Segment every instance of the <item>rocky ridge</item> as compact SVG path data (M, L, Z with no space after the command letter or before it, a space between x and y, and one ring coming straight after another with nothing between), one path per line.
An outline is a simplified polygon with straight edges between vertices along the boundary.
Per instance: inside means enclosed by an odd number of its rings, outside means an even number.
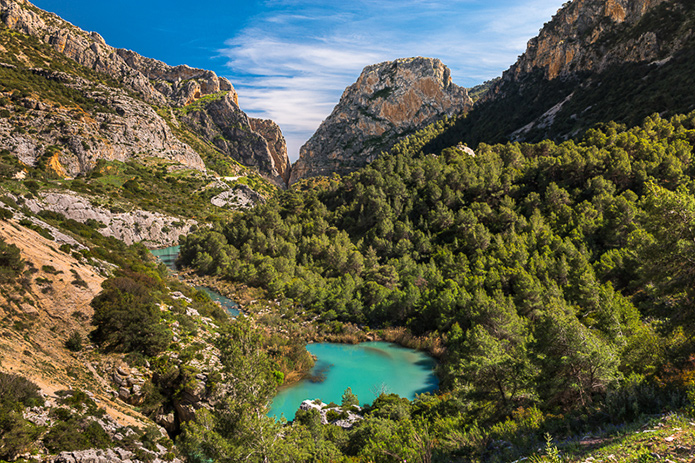
M290 184L310 176L329 175L334 172L345 174L364 166L392 147L398 139L439 119L469 110L473 103L465 89L452 83L449 69L438 59L416 57L375 64L365 68L356 82L345 90L338 104L312 137L300 150L300 158L292 168Z
M210 71L191 68L184 65L172 67L154 59L143 57L132 51L110 47L98 33L83 31L53 14L41 10L25 0L0 0L0 17L4 26L38 40L45 47L116 82L99 82L44 68L55 60L43 49L44 56L37 60L35 54L40 47L34 43L22 44L32 50L16 49L15 37L0 50L14 57L14 62L4 64L21 72L31 72L70 88L83 98L97 104L97 108L84 114L83 108L65 108L38 95L27 95L18 103L27 110L12 111L12 125L7 120L0 128L0 147L16 152L27 162L37 164L45 146L57 145L64 148L55 160L56 172L61 175L71 176L90 171L98 159L126 160L139 156L151 156L174 160L188 166L203 170L205 165L198 152L180 138L178 115L183 121L194 122L189 129L220 154L252 167L278 184L284 185L289 163L286 152L277 141L282 136L278 128L272 132L269 140L253 130L247 115L238 107L238 96L229 80ZM163 108L166 117L151 107ZM44 134L44 127L57 127ZM166 108L181 108L180 113Z
M82 223L93 221L100 224L99 232L104 236L117 238L129 245L140 242L151 248L167 247L177 244L179 236L188 233L193 225L197 225L197 221L169 216L161 213L139 210L115 213L109 210L94 204L94 199L89 199L73 193L57 192L42 192L38 198L29 199L25 201L26 206L34 213L42 211L50 211L64 215L68 219L72 219Z
M683 77L690 73L687 63L692 61L695 38L692 3L679 0L575 0L566 3L528 44L527 49L479 101L471 118L470 141L500 142L506 139L536 141L544 138L565 139L574 136L598 122L616 121L635 124L651 113L669 111L686 112L692 109ZM622 102L633 101L630 106L617 108ZM666 81L681 82L680 89Z
M657 59L660 53L668 44L658 41L654 31L646 31L642 34L620 42L600 43L606 34L613 32L618 25L630 26L636 24L648 11L668 0L574 0L558 11L551 21L544 26L537 37L532 38L528 43L526 51L510 69L504 73L503 81L516 80L536 69L542 70L545 77L549 80L586 70L601 72L613 63L636 62Z

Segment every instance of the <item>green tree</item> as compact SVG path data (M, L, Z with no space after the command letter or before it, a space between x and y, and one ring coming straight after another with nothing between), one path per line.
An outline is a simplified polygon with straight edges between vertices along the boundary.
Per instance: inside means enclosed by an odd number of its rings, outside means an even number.
M91 304L94 309L93 322L96 328L91 334L92 339L105 349L123 352L138 352L151 356L155 355L165 349L171 341L172 337L171 333L161 320L160 311L154 298L145 284L130 277L123 277L110 278L104 282L102 292L92 300ZM153 281L150 285L155 286Z

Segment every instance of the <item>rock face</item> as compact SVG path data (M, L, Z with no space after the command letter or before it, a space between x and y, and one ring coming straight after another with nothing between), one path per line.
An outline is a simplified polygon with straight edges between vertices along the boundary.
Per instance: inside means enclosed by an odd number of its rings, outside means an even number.
M516 80L536 69L541 69L548 80L586 70L601 72L613 63L636 62L655 59L665 44L657 42L655 32L649 31L625 41L608 43L604 46L597 46L607 33L614 32L619 25L629 26L635 24L651 9L668 0L574 0L558 11L551 21L540 31L539 35L528 42L526 51L504 75L503 80Z
M46 153L46 146L59 147L50 161L51 169L59 176L73 176L92 170L99 159L124 162L137 157L156 157L166 159L199 170L206 169L203 160L192 148L175 137L167 123L146 102L130 97L125 90L114 88L65 73L36 69L31 69L31 73L49 82L59 83L66 88L74 91L94 102L98 109L88 114L74 107L70 107L33 95L20 99L17 106L6 106L14 121L8 118L0 119L0 147L9 150L27 165L37 165Z
M211 142L217 149L235 159L243 165L257 168L259 172L280 186L286 185L286 181L281 174L287 172L288 159L286 147L280 152L273 154L273 150L277 148L277 139L281 139L284 147L284 138L276 124L272 124L278 129L272 135L275 140L271 146L262 134L253 130L251 120L237 105L232 94L228 93L221 97L209 101L203 109L191 111L181 117L183 121L204 139ZM277 158L281 167L276 166Z
M286 185L289 181L291 167L287 153L287 148L285 139L279 127L274 121L267 119L263 119L249 118L250 124L252 130L262 136L267 142L270 155L274 163L274 167Z
M98 231L105 236L112 236L123 241L128 245L140 242L151 248L165 247L177 244L179 236L188 233L192 225L196 224L194 220L176 218L159 213L140 210L136 210L129 212L113 213L106 209L94 205L86 198L74 194L55 192L43 194L41 198L27 200L26 205L34 213L45 210L63 214L66 218L75 220L82 223L89 221L95 221L104 225Z
M470 117L469 142L501 142L505 140L536 141L546 138L561 140L574 136L599 122L616 121L636 125L646 116L655 112L689 112L693 107L689 84L682 83L689 77L688 63L695 57L695 4L680 0L575 0L566 3L528 44L526 51L477 103Z
M253 130L248 118L238 106L238 95L229 81L211 71L191 68L184 65L172 67L154 59L143 57L132 51L109 47L98 33L84 31L52 14L41 10L24 0L0 0L0 18L6 27L37 39L45 50L30 43L33 53L14 52L12 63L0 63L7 69L15 69L19 74L28 72L71 89L73 98L96 103L96 107L89 110L56 104L42 94L25 97L21 103L29 112L22 109L16 123L11 125L7 119L0 120L0 147L17 154L23 162L35 165L43 154L43 146L59 146L64 148L54 161L56 174L72 176L92 170L99 159L126 161L138 156L152 156L168 159L201 170L206 168L200 156L179 133L179 129L192 130L203 139L200 144L213 143L221 154L248 166L257 168L260 173L280 184L286 183L288 159L279 130L267 131L269 139ZM58 72L54 69L42 69L53 60L47 49L65 56L81 65L111 79L96 78L83 72ZM208 123L191 127L180 125L179 116L183 119ZM41 60L34 59L37 50L45 55Z
M300 158L292 168L290 183L306 177L328 175L334 172L344 174L355 170L374 160L381 152L389 149L401 137L445 116L449 116L470 110L473 103L466 90L452 83L449 69L437 59L417 57L386 62L369 66L364 69L356 83L346 89L339 103L313 136L300 150Z

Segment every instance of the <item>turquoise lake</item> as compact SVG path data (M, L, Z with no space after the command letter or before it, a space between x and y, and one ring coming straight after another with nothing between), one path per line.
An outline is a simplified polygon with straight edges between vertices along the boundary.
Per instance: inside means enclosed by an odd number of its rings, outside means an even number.
M304 400L320 399L325 403L333 402L340 404L343 393L348 386L358 397L361 404L373 402L380 392L393 393L409 399L414 399L416 394L433 391L438 388L438 380L434 374L435 360L423 353L386 342L368 342L355 345L345 344L321 343L309 344L306 349L318 359L308 378L281 390L273 400L269 415L279 418L282 414L289 420L293 419L296 411ZM214 301L218 301L233 318L239 315L239 307L237 303L205 287L199 286L195 288L205 292ZM175 262L180 250L179 245L150 251L173 271L177 271Z
M289 420L293 419L296 411L304 400L320 399L325 403L334 402L340 405L343 392L349 386L358 397L360 404L371 403L382 390L387 393L394 393L409 399L414 399L416 394L434 391L438 386L438 380L434 374L435 360L424 353L385 342L369 342L354 345L327 343L309 344L306 349L318 359L308 378L281 390L273 400L269 415L278 418L282 415Z

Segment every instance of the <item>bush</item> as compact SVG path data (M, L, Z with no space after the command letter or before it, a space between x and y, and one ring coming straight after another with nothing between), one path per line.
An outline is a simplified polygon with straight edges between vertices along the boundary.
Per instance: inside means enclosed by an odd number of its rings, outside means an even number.
M93 340L105 349L123 352L139 352L145 355L153 356L165 349L171 341L171 334L161 320L159 309L148 288L154 286L154 280L148 286L144 285L148 277L140 276L144 279L142 283L129 277L118 277L107 280L104 284L104 289L91 303L95 311L93 321L97 328L91 334Z
M42 405L43 399L39 392L38 386L24 378L15 375L0 373L0 460L13 460L17 455L27 452L42 432L42 428L34 425L23 418L22 410L27 407Z
M4 239L0 238L0 283L6 283L14 280L23 272L25 264L21 257L20 251L18 247L12 244L7 244Z
M83 348L83 339L81 334L77 331L73 331L66 341L64 346L69 350L73 352L80 352Z
M0 372L0 405L15 408L20 404L26 407L38 406L43 404L43 400L38 386L25 378L15 375Z

